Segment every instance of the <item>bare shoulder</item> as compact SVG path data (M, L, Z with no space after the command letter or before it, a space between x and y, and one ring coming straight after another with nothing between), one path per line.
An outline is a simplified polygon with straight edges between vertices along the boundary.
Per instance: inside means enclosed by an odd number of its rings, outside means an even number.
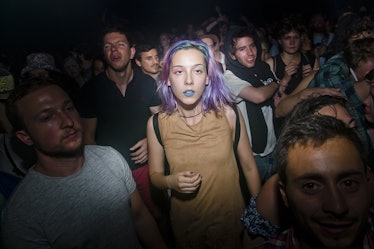
M269 65L272 70L273 68L273 58L271 57L269 57L265 62Z

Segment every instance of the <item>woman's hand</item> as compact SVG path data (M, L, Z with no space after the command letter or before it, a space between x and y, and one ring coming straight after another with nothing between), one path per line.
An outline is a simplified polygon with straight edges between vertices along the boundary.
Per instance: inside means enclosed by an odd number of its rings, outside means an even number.
M185 172L180 172L169 176L167 177L167 181L168 187L181 193L193 193L200 187L202 180L202 176L198 173L190 171L183 171Z

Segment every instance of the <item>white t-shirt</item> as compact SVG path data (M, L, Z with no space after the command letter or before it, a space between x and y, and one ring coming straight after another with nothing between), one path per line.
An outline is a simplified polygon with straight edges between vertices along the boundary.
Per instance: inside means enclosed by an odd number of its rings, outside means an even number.
M244 119L250 141L252 141L251 133L248 116L245 100L238 96L241 90L248 86L252 86L250 83L239 78L235 75L229 70L225 70L224 75L225 79L228 86L235 96L237 96L237 104L241 111ZM267 140L267 144L263 153L259 154L254 153L254 155L265 156L273 152L276 142L276 138L274 130L273 117L273 111L271 106L263 106L261 109L268 129Z
M85 161L81 171L66 177L51 177L40 174L31 168L10 198L2 214L2 231L0 240L4 249L47 248L140 248L132 220L129 200L136 187L131 171L125 160L117 151L110 147L91 145L84 148Z

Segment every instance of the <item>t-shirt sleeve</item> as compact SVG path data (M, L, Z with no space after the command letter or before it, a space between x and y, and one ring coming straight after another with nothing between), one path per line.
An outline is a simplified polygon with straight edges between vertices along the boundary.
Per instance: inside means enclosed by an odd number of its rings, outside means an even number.
M246 87L251 85L250 83L243 80L242 80L236 76L230 71L226 70L226 71L224 74L225 79L228 86L231 91L234 95L238 96L241 90Z
M134 192L136 188L136 184L134 179L133 178L131 170L127 162L123 156L116 150L110 147L112 151L115 155L114 156L118 158L118 160L119 166L117 170L120 170L119 174L121 178L122 177L129 192L131 194Z
M150 107L158 106L161 105L161 99L157 91L155 91L151 100Z

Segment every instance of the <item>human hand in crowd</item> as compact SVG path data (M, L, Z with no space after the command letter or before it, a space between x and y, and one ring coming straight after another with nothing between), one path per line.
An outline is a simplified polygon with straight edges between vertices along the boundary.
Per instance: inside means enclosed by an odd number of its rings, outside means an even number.
M135 145L130 148L130 151L132 151L131 156L131 160L132 160L137 164L141 164L145 163L148 159L148 150L147 139L145 138L136 143Z
M216 19L218 22L228 22L228 19L226 15L222 15L220 16Z
M306 77L311 73L312 69L312 68L310 64L306 64L308 65L303 65L302 68L302 75L304 79Z
M285 81L288 83L290 80L292 76L293 75L297 73L298 69L298 65L295 63L292 62L287 65L286 65L285 69L285 73L283 79Z
M278 105L282 100L284 98L287 96L284 92L284 88L283 90L281 90L281 86L280 86L277 93L273 96L273 98L274 106L277 107Z
M202 181L202 177L200 173L189 171L184 171L174 174L173 174L167 177L167 183L168 187L177 191L181 193L194 193L200 186Z

